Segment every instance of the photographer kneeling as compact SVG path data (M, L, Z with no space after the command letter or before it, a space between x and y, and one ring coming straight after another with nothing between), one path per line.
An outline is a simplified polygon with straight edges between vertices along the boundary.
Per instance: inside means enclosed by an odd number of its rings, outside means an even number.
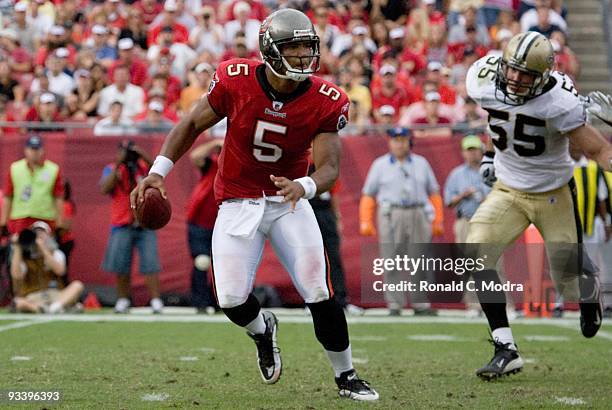
M61 313L76 303L84 290L83 284L79 281L73 281L64 288L60 277L66 274L66 258L51 235L51 228L45 222L39 221L31 225L30 229L24 229L18 236L14 236L12 241L11 274L14 283L16 296L13 301L15 308L17 312L45 313Z

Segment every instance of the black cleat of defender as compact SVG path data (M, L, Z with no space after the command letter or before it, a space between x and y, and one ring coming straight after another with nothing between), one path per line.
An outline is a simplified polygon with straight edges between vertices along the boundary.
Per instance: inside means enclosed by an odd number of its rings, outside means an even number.
M494 380L502 376L518 373L522 370L524 363L517 350L509 348L509 344L504 344L495 340L490 340L496 349L493 357L489 363L483 367L476 371L476 375L486 381Z
M595 336L600 328L602 323L603 311L601 298L600 287L598 276L594 275L590 276L583 274L579 277L580 299L580 325L582 333L585 338L591 338Z
M266 326L266 330L264 334L253 334L247 331L247 335L253 339L257 348L257 352L258 364L263 381L268 384L272 384L277 382L281 376L282 368L280 350L277 345L277 338L278 320L274 314L266 311L263 315Z
M342 373L340 377L334 378L339 389L339 396L359 401L374 401L379 399L379 395L375 390L370 387L368 382L358 378L356 371L354 369Z

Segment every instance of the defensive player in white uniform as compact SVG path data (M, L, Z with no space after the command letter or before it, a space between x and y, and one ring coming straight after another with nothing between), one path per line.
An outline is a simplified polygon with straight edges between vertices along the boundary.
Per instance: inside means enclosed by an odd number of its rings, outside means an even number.
M478 102L489 114L490 150L482 161L481 174L490 183L496 181L491 192L472 218L467 242L474 244L479 253L487 255L487 270L473 274L477 281L499 280L494 266L505 248L516 240L530 224L535 225L545 240L552 276L559 293L566 295L566 300L577 300L580 286L581 330L585 337L593 337L600 327L602 314L595 268L582 251L580 222L575 211L573 188L573 163L569 154L569 144L577 147L607 170L612 170L612 147L600 133L587 123L585 99L579 96L570 79L562 73L552 70L554 59L551 43L541 34L530 32L513 36L500 57L484 57L473 64L467 75L466 83L468 95ZM508 323L504 292L477 292L490 326L495 352L492 361L477 371L477 375L485 380L520 371L523 365Z

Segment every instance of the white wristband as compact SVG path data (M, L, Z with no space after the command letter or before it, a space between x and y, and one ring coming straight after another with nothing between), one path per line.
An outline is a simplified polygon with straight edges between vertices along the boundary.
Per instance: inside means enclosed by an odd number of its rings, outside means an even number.
M307 199L311 199L315 197L316 196L317 188L315 181L310 177L306 176L307 177L298 178L293 181L299 183L303 187L305 192L303 196L303 198Z
M162 155L158 155L155 160L150 170L149 169L149 174L154 173L158 174L165 178L168 174L172 168L174 164L170 159Z

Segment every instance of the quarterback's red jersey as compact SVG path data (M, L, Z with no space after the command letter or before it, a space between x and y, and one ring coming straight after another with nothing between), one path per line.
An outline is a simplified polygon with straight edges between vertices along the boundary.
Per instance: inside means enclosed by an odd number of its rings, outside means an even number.
M312 140L320 133L338 131L347 124L349 103L347 96L340 88L320 78L313 76L302 82L294 93L283 95L272 89L265 76L265 65L260 62L243 59L233 59L221 63L218 67L208 92L208 102L217 115L228 119L227 132L219 163L219 169L215 182L215 197L218 202L232 198L253 198L276 195L277 189L270 179L270 175L282 176L292 180L307 175L309 152Z

